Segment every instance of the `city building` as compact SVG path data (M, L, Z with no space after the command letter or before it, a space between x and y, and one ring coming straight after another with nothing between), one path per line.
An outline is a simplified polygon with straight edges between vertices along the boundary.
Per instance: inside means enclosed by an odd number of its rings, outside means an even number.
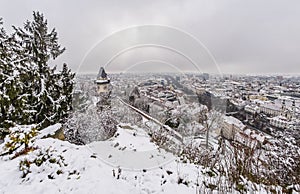
M241 121L231 116L225 116L224 115L223 120L221 131L222 136L228 139L234 140L236 134L243 131L246 127Z

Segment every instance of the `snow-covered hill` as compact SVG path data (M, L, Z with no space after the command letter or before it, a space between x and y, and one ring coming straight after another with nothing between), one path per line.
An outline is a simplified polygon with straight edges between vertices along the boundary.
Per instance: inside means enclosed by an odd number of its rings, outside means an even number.
M34 144L37 149L30 152L12 159L6 156L0 159L0 193L16 194L21 193L28 193L32 194L37 193L102 193L106 194L111 193L128 193L132 194L165 193L178 193L182 194L193 193L210 193L210 189L219 181L210 169L188 163L184 163L172 154L161 149L150 141L150 137L140 128L133 126L120 125L115 136L108 140L100 142L94 142L90 144L82 146L75 145L68 142L52 138L42 138L52 133L61 125L55 125L44 130L36 136L37 138ZM20 161L33 161L35 158L35 162L30 165L30 172L24 177L19 168ZM245 179L243 183L248 184L249 193L256 189L260 193L266 193L263 187L260 188ZM239 193L227 186L230 193ZM3 142L0 146L4 146Z
M37 139L35 143L39 148L46 150L50 148L50 152L54 157L63 156L65 165L61 167L55 164L45 163L39 167L32 165L31 172L25 178L21 178L23 173L19 170L19 162L24 159L36 156L36 151L30 153L26 156L20 156L12 160L8 160L3 157L0 161L0 193L86 193L172 193L176 192L183 193L192 193L196 191L196 186L193 182L197 179L198 169L193 165L180 163L175 161L175 157L165 151L161 150L154 144L150 142L150 138L138 128L126 129L119 127L116 137L104 142L95 142L88 145L82 146L73 145L68 142L51 138ZM59 168L63 174L56 175ZM45 130L43 134L37 137L41 137L45 135ZM47 134L52 132L48 129Z

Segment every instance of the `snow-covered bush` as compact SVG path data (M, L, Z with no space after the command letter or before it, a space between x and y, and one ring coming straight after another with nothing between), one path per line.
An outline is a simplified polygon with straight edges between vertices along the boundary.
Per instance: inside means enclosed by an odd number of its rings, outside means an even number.
M272 184L278 184L285 187L294 188L298 184L298 192L300 192L300 167L299 169L300 163L300 149L292 135L285 131L283 132L279 132L274 135L278 138L271 144L269 144L262 146L266 149L265 154L266 170L264 176L269 178L268 181Z
M190 145L185 145L179 155L181 160L185 162L193 163L196 164L201 165L206 167L211 166L213 160L214 154L211 150L202 149L204 148L199 146L197 147Z
M95 107L91 107L85 112L74 112L64 126L64 128L66 139L72 143L81 144L86 144L94 141L98 141L105 140L113 136L117 129L117 123L111 114L110 110L104 110L99 113Z
M221 180L223 176L226 180L226 184L219 182L218 184L214 184L217 190L225 190L230 193L230 187L242 193L250 192L253 189L257 191L257 185L264 190L277 193L290 193L293 191L299 192L300 179L299 178L299 158L300 154L299 147L294 146L291 140L288 137L289 141L281 140L274 140L272 144L269 143L258 146L247 142L243 144L233 141L221 140L217 149L207 154L213 156L209 161L209 167L216 172L216 176ZM184 154L185 158L189 158L195 154L187 153ZM204 157L199 151L195 158ZM194 161L188 160L190 161L194 163Z
M153 142L157 145L161 147L165 148L168 143L168 132L160 128L160 129L153 131L153 133L151 133L151 142Z
M44 138L53 133L53 131L62 125L58 124L49 127L44 130L39 131L36 129L36 125L18 125L9 129L10 134L6 136L4 143L1 144L0 152L2 157L0 159L9 160L19 160L19 169L22 173L22 178L26 178L26 181L36 177L37 176L42 180L46 178L53 179L62 174L63 174L68 178L73 175L77 176L78 179L79 172L75 171L71 168L67 168L67 165L63 156L63 151L57 151L57 147L48 146L44 146L37 141L41 141L41 138Z
M5 155L9 155L12 158L14 158L18 156L18 155L25 154L29 151L33 149L34 149L34 145L35 137L36 136L38 132L35 125L31 125L23 126L18 125L9 129L9 135L5 138L3 150Z
M67 165L63 156L57 152L54 148L48 147L50 148L44 149L46 148L41 148L34 151L33 152L33 153L29 155L24 157L19 163L19 169L22 173L22 178L24 178L30 173L36 174L38 173L45 172L49 173L47 175L49 179L53 179L57 176L64 173L63 167Z

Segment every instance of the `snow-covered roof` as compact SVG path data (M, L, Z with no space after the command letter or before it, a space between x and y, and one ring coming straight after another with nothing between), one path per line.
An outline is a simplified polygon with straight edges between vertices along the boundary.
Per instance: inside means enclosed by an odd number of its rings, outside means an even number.
M223 118L224 122L229 123L227 124L232 124L236 126L241 129L245 128L245 125L239 120L231 116L224 116Z
M95 81L96 84L105 84L110 82L110 79L108 78L106 73L103 67L101 67L97 76L97 79Z
M281 107L282 109L281 105L277 104L267 103L265 103L260 106L266 108L273 110L281 111Z
M278 116L270 118L275 121L287 122L288 119L285 117L280 115Z
M262 134L256 131L252 130L248 128L242 132L247 135L253 139L254 139L262 143L265 139L266 137Z
M100 67L99 74L98 72L97 79L107 79L107 75L103 67Z

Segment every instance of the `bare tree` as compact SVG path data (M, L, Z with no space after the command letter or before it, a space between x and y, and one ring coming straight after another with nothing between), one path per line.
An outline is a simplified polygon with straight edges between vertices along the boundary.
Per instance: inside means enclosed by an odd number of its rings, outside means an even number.
M95 107L91 106L87 110L86 112L74 112L70 118L64 126L66 138L71 142L81 144L85 144L94 141L104 140L109 138L113 136L117 129L117 123L115 119L114 119L110 110L104 110L99 113Z

